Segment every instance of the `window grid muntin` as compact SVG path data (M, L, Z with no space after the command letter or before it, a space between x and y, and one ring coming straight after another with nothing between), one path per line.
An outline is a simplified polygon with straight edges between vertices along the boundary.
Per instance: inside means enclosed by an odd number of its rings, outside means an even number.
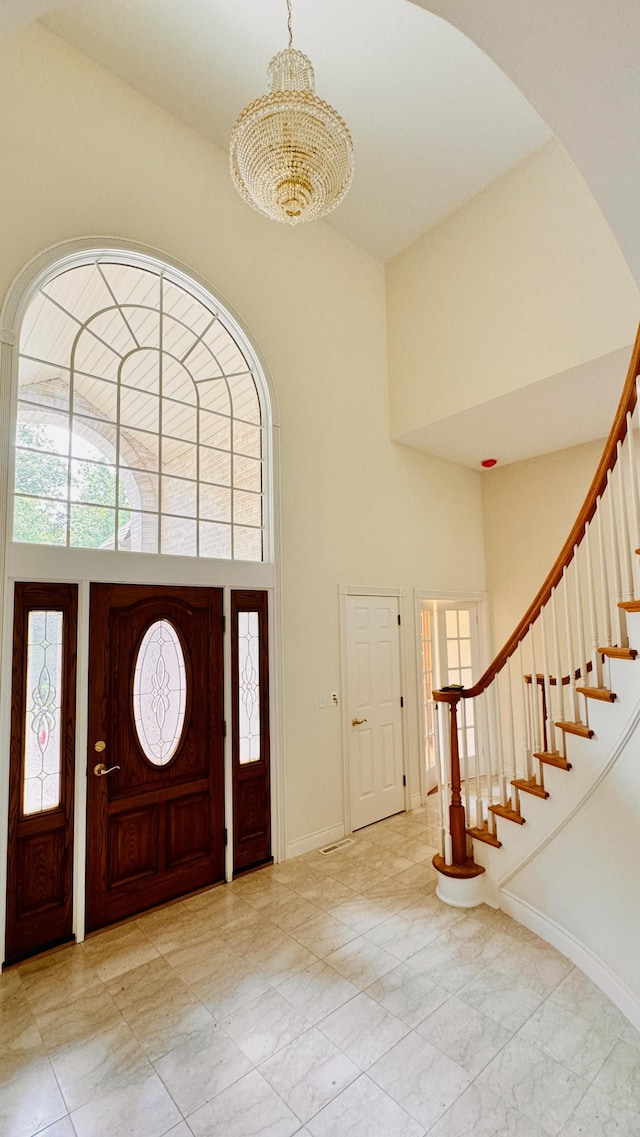
M222 318L184 285L171 280L163 270L129 263L124 256L98 258L65 268L43 283L31 303L41 296L43 305L50 304L78 328L73 343L71 365L52 362L40 354L27 351L20 353L20 359L55 371L62 383L52 398L37 391L37 385L45 380L37 376L19 391L19 406L46 413L39 424L67 430L69 442L66 452L61 455L68 462L67 499L33 494L45 504L65 504L67 509L65 543L72 546L72 508L79 505L115 512L111 506L102 502L84 502L72 496L72 465L76 420L84 427L84 439L94 423L112 427L115 441L116 488L115 548L119 543L122 526L121 515L154 516L155 509L141 508L137 502L124 503L121 499L122 472L153 477L155 466L141 465L143 457L123 459L123 444L128 430L157 440L161 449L164 439L188 446L188 439L162 433L163 398L174 405L192 407L197 418L196 467L195 483L197 496L196 555L200 552L201 533L215 525L221 530L229 529L232 559L237 555L237 545L243 545L241 555L255 561L263 561L265 554L265 465L263 397L256 383L255 371L246 348L239 341L243 336ZM141 425L123 427L121 410L122 390L127 389L144 394L149 390L112 377L115 366L121 372L124 360L138 350L155 352L158 357L158 382L157 393L159 428L158 435ZM193 304L201 321L203 310L211 315L198 331L178 314L165 313L174 326L182 328L193 341L180 356L150 346L135 330L127 316L139 311L158 318L162 343L165 311L164 298L166 289L183 296L187 304ZM113 303L91 313L84 321L47 291L51 284L75 268L90 268L97 270ZM194 402L181 400L165 393L163 354L184 368L189 356L199 348L204 349L212 362L208 373L197 378L189 372L194 389ZM130 294L137 292L143 275L153 278L159 294L158 308L124 299L119 301L102 268L107 266L131 268L138 278ZM203 517L199 511L200 485L231 490L231 517ZM80 379L115 388L117 407L115 415L90 404L77 386ZM231 450L199 443L201 425L209 414L228 424ZM128 354L114 347L91 324L110 315L121 319L120 335L129 337L135 346ZM200 483L201 453L226 457L230 467L230 481L214 480ZM91 370L76 366L78 348L84 331L89 331L93 343L104 349L92 357ZM233 490L260 501L260 524L245 520L246 512L237 513ZM157 522L157 551L161 551L162 517L194 521L193 516L173 509L162 513L162 492L159 487ZM231 413L220 410L211 394L206 408L202 406L201 391L213 384L224 383L224 405ZM255 466L255 473L238 486L233 486L237 468L236 458ZM233 450L237 423L246 442L237 456ZM218 352L228 355L236 367L226 374ZM235 393L231 381L241 379L251 381ZM103 437L97 432L90 442L99 449ZM223 335L214 339L210 333L219 324ZM100 465L113 463L114 459L108 454ZM63 375L67 380L67 391L61 392ZM16 499L33 496L16 491ZM29 340L37 323L34 319L29 332ZM235 412L237 398L244 408ZM169 466L168 476L179 477ZM32 416L21 421L39 422ZM52 449L46 452L60 456L60 452ZM104 358L107 354L111 359L106 367ZM113 323L106 326L106 335ZM90 350L83 345L83 354ZM179 462L177 456L169 461Z

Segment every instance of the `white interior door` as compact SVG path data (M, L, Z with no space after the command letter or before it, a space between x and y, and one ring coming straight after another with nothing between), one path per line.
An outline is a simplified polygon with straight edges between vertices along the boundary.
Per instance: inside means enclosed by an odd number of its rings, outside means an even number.
M405 809L404 768L402 738L398 605L397 597L348 595L347 600L347 629L348 751L351 817L351 826L354 831Z

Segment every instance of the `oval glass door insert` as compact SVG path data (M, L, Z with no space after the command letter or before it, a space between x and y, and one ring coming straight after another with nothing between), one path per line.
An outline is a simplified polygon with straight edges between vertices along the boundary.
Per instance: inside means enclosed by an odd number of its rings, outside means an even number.
M184 654L176 630L168 620L163 619L153 623L147 630L141 642L135 664L133 687L134 720L140 745L147 759L156 766L166 766L175 754L183 733L186 705L186 674Z

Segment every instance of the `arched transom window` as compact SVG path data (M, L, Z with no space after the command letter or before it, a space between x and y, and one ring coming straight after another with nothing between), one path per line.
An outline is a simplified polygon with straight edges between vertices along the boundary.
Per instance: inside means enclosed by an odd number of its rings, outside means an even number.
M91 261L65 268L38 289L26 312L21 329L15 465L14 541L42 544L257 561L263 560L263 408L250 351L228 315L173 275L156 266L97 257Z

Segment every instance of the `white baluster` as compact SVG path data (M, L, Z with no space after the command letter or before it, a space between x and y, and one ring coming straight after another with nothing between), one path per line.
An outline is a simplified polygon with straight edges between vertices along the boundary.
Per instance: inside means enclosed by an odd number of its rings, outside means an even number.
M633 416L628 412L627 417L627 428L629 471L629 483L631 503L631 525L633 545L634 550L640 548L640 496L637 477L636 438L633 423ZM635 580L640 570L640 563L636 556L632 561L634 571L633 576ZM634 584L631 600L635 598L636 589ZM640 413L640 405L635 412Z
M574 546L575 593L576 609L576 622L580 686L588 685L589 681L587 666L586 644L585 637L585 620L582 596L582 587L580 571L579 556L586 544L586 533L582 546ZM580 721L579 717L576 713L576 721Z
M502 714L500 692L500 675L496 677L491 685L493 718L495 729L495 739L497 751L497 767L499 775L500 799L502 804L506 804L509 796L507 789L502 731Z
M510 748L510 772L513 778L519 776L516 766L516 740L515 717L513 701L513 690L511 669L513 657L509 657L506 664L507 707L508 744Z
M543 749L544 728L543 713L539 692L537 676L537 669L535 645L535 624L530 625L531 643L532 667L532 680L531 684L532 692L533 725L534 729L534 752L540 753Z
M469 827L471 814L469 770L469 763L467 733L467 700L461 699L459 706L461 710L460 723L461 745L460 749L461 761L461 774L464 785L465 811L466 825Z
M433 718L434 728L435 765L438 783L439 824L440 840L440 855L445 858L444 815L445 804L444 800L445 790L444 763L442 747L443 743L440 728L440 703L434 703L434 714Z
M621 543L626 522L624 514L624 504L620 495L618 499L618 518L616 518L616 481L618 489L622 489L621 480L620 444L618 444L618 459L615 470L608 471L607 478L607 498L609 522L609 542L612 554L613 581L610 602L613 606L612 613L612 622L613 632L618 646L626 646L626 625L623 612L618 605L622 601ZM622 556L622 564L624 564L624 550Z
M518 669L520 673L519 679L522 695L522 708L524 751L524 761L525 775L526 779L530 781L533 777L532 766L532 754L533 744L530 715L529 710L529 701L527 697L527 685L524 680L523 648L521 640L518 646Z
M480 752L481 750L482 724L480 720L480 699L476 698L473 703L475 749L474 761L476 794L475 815L475 824L477 828L482 828L483 824L482 791L481 780L481 771Z
M554 725L555 731L555 721L565 721L564 692L558 625L556 597L556 589L554 588L551 595L551 602L552 624L554 651L554 666L556 677L556 712L551 715Z
M587 566L587 586L591 641L591 656L593 681L592 686L599 687L603 686L602 666L601 657L598 651L598 625L591 550L591 526L589 522L586 527L584 542Z
M477 744L477 749L479 753L479 761L477 765L476 825L479 829L483 827L485 820L489 821L490 815L486 815L483 799L483 779L487 779L488 761L488 749L486 721L484 711L484 693L476 698L474 705L475 724Z
M487 797L488 805L496 804L500 795L496 795L495 788L496 781L495 772L494 732L492 723L490 687L483 694L483 712L487 750L487 763L486 767L487 787ZM495 815L489 813L491 829L495 834Z
M603 531L603 517L604 507L602 498L598 496L596 511L596 527L597 531L600 575L601 607L602 607L603 625L604 646L610 647L612 645L609 589L607 561L605 550Z
M623 445L619 442L617 448L617 461L614 473L614 479L617 483L618 495L617 499L618 513L616 532L621 564L621 595L619 600L628 601L633 599L633 566L631 505L625 485L625 472L628 468L623 456ZM618 609L623 621L625 640L620 646L627 646L626 631L626 614L623 610ZM629 440L626 440L626 448L629 448Z
M550 673L545 620L545 611L543 607L540 617L542 649L542 659L543 685L545 697L546 721L546 733L544 737L544 750L549 753L555 752L555 726L553 721L551 695Z
M569 704L572 721L578 721L578 702L576 689L575 664L569 602L569 575L566 565L563 571L563 593L565 620L566 644L569 680Z

